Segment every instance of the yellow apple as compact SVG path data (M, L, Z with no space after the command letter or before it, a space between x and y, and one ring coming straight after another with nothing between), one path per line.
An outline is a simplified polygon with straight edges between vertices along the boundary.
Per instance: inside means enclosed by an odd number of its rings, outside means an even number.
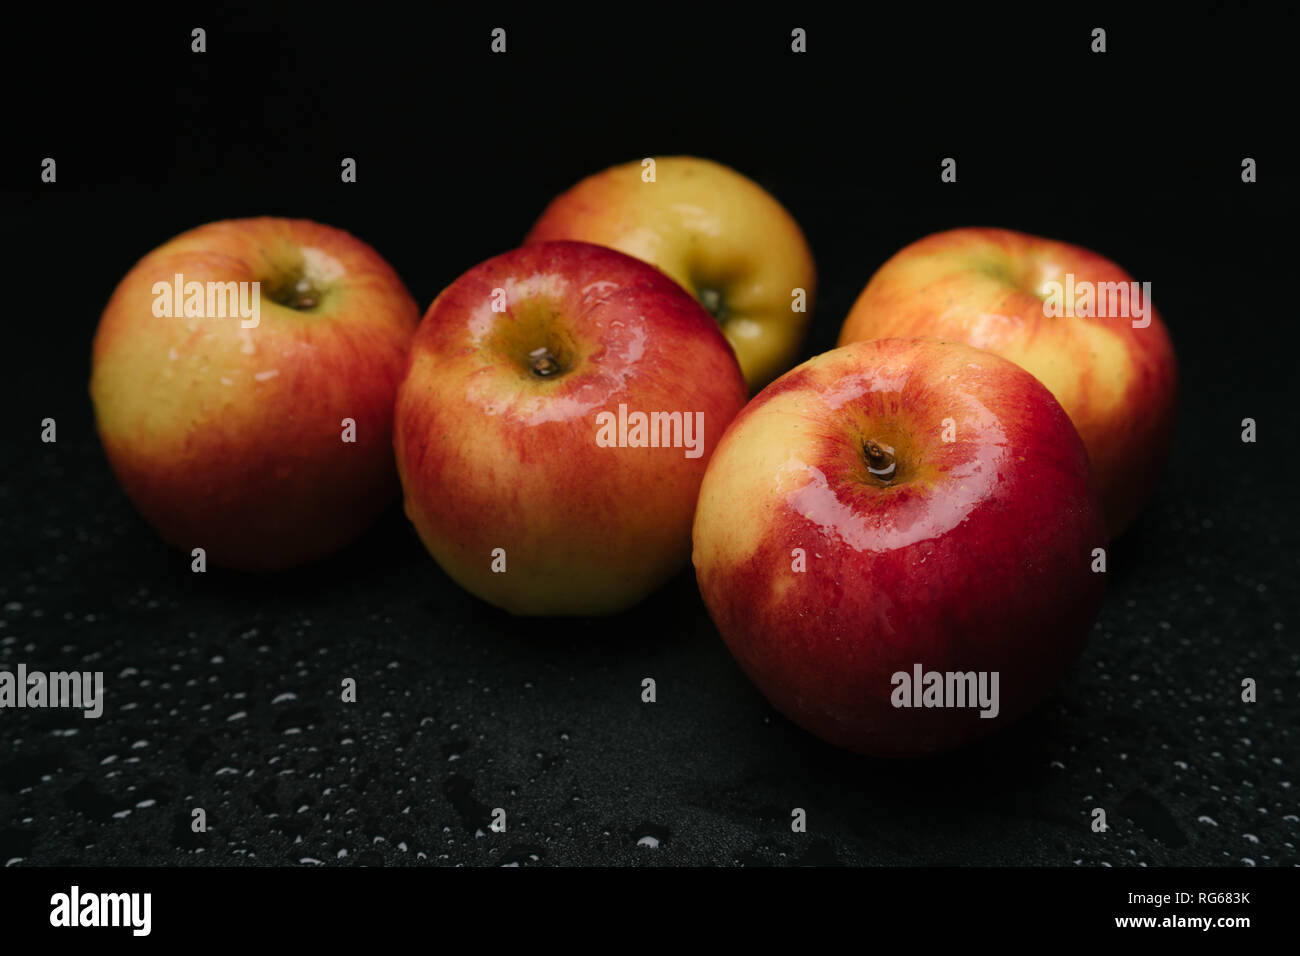
M661 157L618 165L587 178L551 201L525 241L578 240L611 247L657 266L696 297L714 315L735 353L749 388L754 391L794 365L813 304L816 279L813 258L799 226L778 201L752 180L717 162L693 157Z

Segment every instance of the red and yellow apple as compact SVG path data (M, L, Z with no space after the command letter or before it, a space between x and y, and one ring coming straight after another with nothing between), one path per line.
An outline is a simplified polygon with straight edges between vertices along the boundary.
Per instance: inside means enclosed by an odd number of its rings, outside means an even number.
M724 165L704 159L678 156L654 158L653 180L646 160L622 164L588 177L550 202L525 241L578 240L609 246L657 266L698 298L715 317L735 352L748 384L755 390L795 364L815 294L816 275L812 256L799 226L779 202L755 182Z
M591 615L617 612L636 603L688 563L694 505L708 457L725 428L746 401L746 387L735 357L715 323L701 305L658 269L609 248L578 242L534 243L485 261L458 278L431 305L416 334L395 412L395 446L407 514L426 547L447 574L476 596L518 615Z
M1112 538L1131 524L1154 490L1172 441L1178 375L1172 344L1163 322L1149 301L1150 284L1139 285L1115 263L1078 246L1001 229L962 228L931 235L900 250L875 273L854 304L842 328L838 344L890 337L920 337L959 341L1001 355L1033 373L1066 409L1088 450Z
M393 499L398 487L391 453L393 405L419 309L394 271L371 247L341 230L304 220L256 218L211 223L185 232L144 256L117 285L94 338L91 391L99 434L109 461L130 500L166 542L188 552L201 547L213 565L256 571L280 570L330 555L361 534Z
M737 662L778 711L825 741L871 756L917 756L950 748L1014 721L1048 696L1083 647L1101 600L1104 575L1093 572L1094 549L1105 545L1105 527L1084 447L1061 406L1036 379L1006 359L961 344L899 339L853 344L810 359L768 386L737 417L716 449L703 481L694 524L694 561L700 590L713 620ZM997 698L992 707L916 705L898 674L985 675Z

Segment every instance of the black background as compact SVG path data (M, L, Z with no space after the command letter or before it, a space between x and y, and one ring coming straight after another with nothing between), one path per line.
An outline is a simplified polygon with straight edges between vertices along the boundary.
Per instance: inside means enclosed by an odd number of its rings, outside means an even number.
M0 712L0 863L30 864L809 864L1294 865L1297 859L1295 416L1295 74L1288 56L1294 21L1207 6L1143 23L1127 12L1048 15L922 12L908 21L795 9L712 19L655 5L620 5L600 13L388 14L367 5L342 18L214 11L65 22L55 10L5 31L4 261L12 311L6 317L0 665L105 671L107 712L98 722L59 710ZM363 541L324 564L268 579L189 571L189 558L165 549L119 492L96 440L87 389L91 335L114 285L138 258L176 233L209 220L265 214L312 218L353 231L391 261L423 308L464 269L516 245L553 194L609 164L674 152L711 156L768 187L804 226L822 283L805 355L832 347L843 315L874 269L897 248L934 230L993 224L1070 240L1110 256L1152 287L1177 348L1183 385L1175 450L1155 501L1112 553L1108 595L1088 651L1048 706L991 741L928 762L863 760L823 745L775 714L734 665L707 618L689 570L637 609L609 620L516 621L460 591L427 556L397 507ZM789 53L790 27L808 29L808 54ZM1107 27L1109 52L1089 53L1091 27ZM508 29L508 54L488 52L493 26ZM359 703L339 703L340 680L358 679ZM1259 703L1240 703L1240 680L1259 680ZM640 703L640 679L657 679L659 703ZM491 807L508 810L506 834L486 828ZM808 810L808 834L790 833L791 808ZM208 53L190 53L191 27L206 27ZM42 418L58 420L58 444L40 443ZM1259 421L1258 444L1238 440L1245 416ZM1242 157L1259 161L1259 182L1240 182ZM940 183L939 161L957 159L958 183ZM357 159L358 183L340 183L342 157ZM58 183L39 182L43 157L58 160ZM206 808L209 832L190 832L191 808ZM1090 831L1092 808L1106 808L1110 831Z

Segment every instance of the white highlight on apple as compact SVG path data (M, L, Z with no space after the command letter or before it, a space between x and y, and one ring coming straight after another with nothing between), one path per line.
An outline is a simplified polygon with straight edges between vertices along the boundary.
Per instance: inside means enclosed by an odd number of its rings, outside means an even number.
M1089 280L1076 281L1073 273L1065 273L1063 284L1054 280L1045 282L1042 287L1044 315L1048 317L1059 317L1068 314L1083 318L1132 318L1132 328L1145 328L1151 324L1151 281L1109 282L1095 283Z
M999 672L974 671L960 672L924 671L921 663L915 663L911 674L905 671L895 672L891 677L891 683L894 687L890 703L896 708L980 708L980 718L995 718L999 712Z
M152 308L155 317L215 318L240 317L242 328L256 328L260 322L260 282L185 281L183 274L176 273L171 283L161 280L153 284L151 291L155 297Z
M626 403L619 403L617 414L607 410L596 413L595 420L597 426L596 443L598 447L643 448L675 447L684 449L685 458L700 458L703 452L704 412L629 412Z

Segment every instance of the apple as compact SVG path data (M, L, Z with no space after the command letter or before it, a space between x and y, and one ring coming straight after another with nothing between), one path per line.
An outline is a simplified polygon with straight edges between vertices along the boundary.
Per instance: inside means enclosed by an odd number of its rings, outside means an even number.
M416 334L395 412L395 448L407 514L426 547L448 575L478 597L517 615L596 615L616 612L635 604L688 563L695 500L711 450L748 396L740 368L724 337L703 307L661 271L615 250L587 243L549 242L528 245L480 263L453 282L431 305Z
M831 744L872 756L918 756L951 748L1011 722L1045 699L1083 647L1101 600L1104 574L1094 572L1094 549L1106 545L1104 523L1084 447L1061 406L1032 375L996 355L956 343L895 339L852 344L815 357L778 379L753 399L726 432L705 473L695 520L693 557L701 595L736 661L778 711ZM974 706L979 689L987 692L987 705Z
M678 156L637 161L615 166L585 179L553 200L530 231L526 241L577 240L607 245L657 266L699 299L716 318L736 354L750 388L756 390L796 363L815 294L816 275L811 252L797 223L774 197L753 181L726 166L705 159Z
M276 571L325 557L360 535L396 496L397 480L391 452L393 403L419 310L396 273L372 248L342 230L304 220L262 217L215 222L184 232L146 255L122 279L105 308L94 339L90 389L99 435L112 468L130 500L167 543L188 553L201 547L209 564L257 572Z
M1045 384L1069 414L1090 455L1111 537L1119 536L1132 522L1153 493L1172 441L1177 389L1176 359L1166 327L1150 301L1150 283L1138 284L1115 263L1078 246L1001 229L962 228L931 235L900 250L875 273L854 304L842 328L838 344L888 337L920 337L959 341L1000 355L1022 366Z

